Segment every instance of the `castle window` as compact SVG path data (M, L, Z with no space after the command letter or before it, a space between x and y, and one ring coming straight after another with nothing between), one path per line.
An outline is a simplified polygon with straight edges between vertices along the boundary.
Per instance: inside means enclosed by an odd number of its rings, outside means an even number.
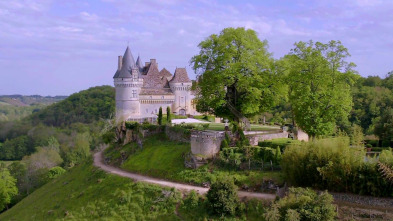
M150 99L152 99L152 96L150 96Z
M148 109L146 109L146 113L148 113Z
M132 97L135 98L137 97L137 91L136 90L132 90Z
M164 96L162 96L161 99L164 99Z

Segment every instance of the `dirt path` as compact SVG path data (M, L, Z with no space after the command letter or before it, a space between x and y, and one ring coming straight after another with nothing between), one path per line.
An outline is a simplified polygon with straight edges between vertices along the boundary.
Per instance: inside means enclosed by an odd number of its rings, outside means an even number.
M178 183L164 180L141 175L122 170L122 169L104 164L103 161L103 152L101 151L94 154L94 166L98 167L105 171L109 173L114 174L132 179L136 181L140 181L149 183L156 184L163 186L175 188L179 190L188 191L194 190L201 194L207 194L208 188L201 187ZM272 200L276 197L274 194L258 193L254 192L238 191L238 196L241 198L250 198L267 199Z

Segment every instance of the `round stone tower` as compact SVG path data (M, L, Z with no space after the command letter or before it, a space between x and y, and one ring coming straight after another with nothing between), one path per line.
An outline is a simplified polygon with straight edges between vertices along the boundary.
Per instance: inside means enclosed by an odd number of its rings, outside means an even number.
M190 113L191 107L191 89L192 83L188 76L188 75L185 68L176 68L173 78L169 81L169 85L171 89L175 96L175 100L172 106L172 111L177 114L180 115L185 115Z
M139 78L139 68L135 63L134 59L130 50L128 46L123 56L119 56L118 61L118 69L114 76L114 82L116 93L116 119L118 122L140 118L140 103L139 96L141 89L143 85L143 79Z

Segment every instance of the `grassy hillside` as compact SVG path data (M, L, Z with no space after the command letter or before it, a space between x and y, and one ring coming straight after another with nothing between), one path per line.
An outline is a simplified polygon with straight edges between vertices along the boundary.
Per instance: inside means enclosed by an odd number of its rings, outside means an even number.
M112 175L108 175L104 172L93 167L91 161L74 168L68 173L45 185L34 192L12 208L4 213L0 214L0 220L54 220L58 219L93 220L109 218L116 220L143 220L143 218L150 220L177 220L175 213L176 204L181 200L178 192L168 189L164 189L160 187L139 183L133 183L130 179Z
M212 162L195 170L191 169L185 168L184 163L184 155L190 151L190 143L184 143L171 141L163 134L153 135L146 138L143 144L143 149L141 150L134 144L129 144L123 147L111 147L106 150L106 158L126 170L161 178L187 183L200 185L206 182L213 183L219 177L233 177L238 186L246 185L257 188L265 180L271 179L280 184L283 183L283 178L280 172L245 171L241 171L229 169L225 169L217 166ZM128 159L121 160L122 156L125 159L128 155Z
M4 221L35 220L161 220L165 221L188 220L261 220L265 206L270 203L254 200L250 201L245 204L244 214L239 217L234 217L227 219L223 219L209 215L205 199L200 197L196 199L188 196L184 196L178 191L144 183L135 183L130 179L108 174L92 166L90 161L76 167L70 171L32 193L12 208L0 214L0 220Z

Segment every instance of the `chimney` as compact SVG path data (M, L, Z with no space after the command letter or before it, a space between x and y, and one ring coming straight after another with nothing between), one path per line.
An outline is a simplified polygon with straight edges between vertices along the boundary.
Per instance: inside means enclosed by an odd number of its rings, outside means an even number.
M122 66L122 56L118 56L118 70L121 70Z
M150 63L151 62L145 62L145 67L147 67Z
M150 63L154 64L155 62L156 64L156 59L150 59Z

